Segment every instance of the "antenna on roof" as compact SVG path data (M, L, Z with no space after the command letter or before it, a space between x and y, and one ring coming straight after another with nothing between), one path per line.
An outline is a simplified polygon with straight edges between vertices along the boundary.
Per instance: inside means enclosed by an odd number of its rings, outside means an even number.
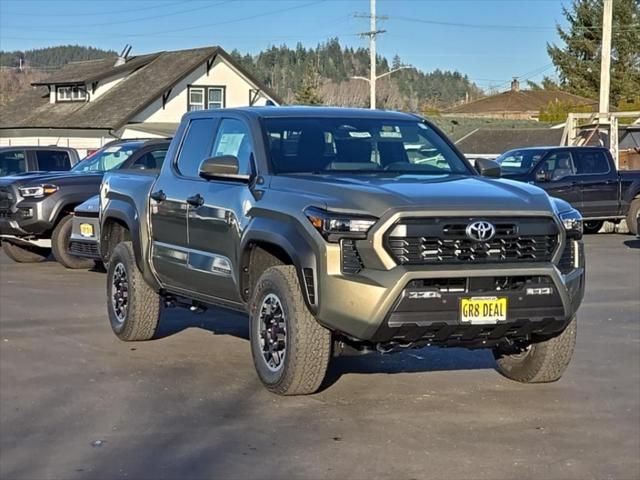
M132 48L132 46L128 44L126 44L124 48L120 54L117 58L114 64L115 67L125 64L128 56Z

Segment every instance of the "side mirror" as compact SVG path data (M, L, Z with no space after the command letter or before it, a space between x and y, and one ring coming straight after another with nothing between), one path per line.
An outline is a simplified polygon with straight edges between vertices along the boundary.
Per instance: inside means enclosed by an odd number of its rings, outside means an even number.
M550 180L550 175L548 172L542 171L538 171L537 173L536 171L535 180L538 182L546 182Z
M250 178L250 175L239 174L239 162L237 157L232 155L222 155L224 156L211 157L204 160L201 164L199 170L199 176L207 180L231 180L243 182L249 182Z
M482 176L492 178L501 178L501 168L499 164L495 161L484 158L477 158L475 162L475 167L478 172Z

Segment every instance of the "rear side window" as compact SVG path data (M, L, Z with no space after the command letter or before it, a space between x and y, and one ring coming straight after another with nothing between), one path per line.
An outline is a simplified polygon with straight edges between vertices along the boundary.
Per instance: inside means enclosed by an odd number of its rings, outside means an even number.
M604 174L610 172L609 163L604 152L600 151L578 151L574 153L577 175L600 174Z
M191 121L184 139L182 145L177 161L177 166L178 170L183 176L192 177L198 177L199 166L204 159L208 157L211 150L211 146L213 138L214 119L210 118L196 119Z
M6 176L26 172L26 155L24 151L8 151L0 153L0 176Z
M38 164L38 169L44 171L65 171L71 169L71 164L68 152L56 150L39 150L35 152Z

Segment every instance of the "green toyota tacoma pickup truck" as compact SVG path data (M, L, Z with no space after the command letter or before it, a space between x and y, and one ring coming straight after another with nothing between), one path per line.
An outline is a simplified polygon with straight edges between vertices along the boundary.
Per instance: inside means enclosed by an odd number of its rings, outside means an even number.
M576 336L576 313L584 294L585 269L581 215L564 201L550 197L539 187L500 178L500 167L492 161L480 160L474 169L438 128L420 117L404 113L335 108L253 107L188 113L183 119L158 176L135 172L109 172L102 183L100 204L101 252L111 252L107 283L108 314L114 334L126 341L153 339L164 306L185 305L198 309L212 305L247 312L250 319L250 344L258 377L268 389L281 395L308 394L319 390L332 356L346 350L392 352L412 347L451 346L492 349L500 372L512 380L529 383L559 380L571 360Z

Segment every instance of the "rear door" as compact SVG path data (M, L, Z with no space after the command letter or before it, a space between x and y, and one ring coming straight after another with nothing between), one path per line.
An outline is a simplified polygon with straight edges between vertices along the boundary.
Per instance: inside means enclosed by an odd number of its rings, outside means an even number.
M152 254L154 267L160 280L166 285L177 289L188 290L191 284L191 277L189 267L189 239L187 218L189 205L186 200L194 194L198 179L198 169L201 162L211 150L216 122L214 118L195 117L184 127L186 132L172 164L164 167L152 189L150 203L152 235Z
M605 217L618 215L620 210L619 199L619 184L617 172L612 167L608 157L606 151L599 149L584 148L574 150L573 155L582 199L580 210L584 217Z
M568 202L575 208L579 209L581 206L581 192L579 186L572 155L569 150L553 150L540 161L535 170L534 175L544 172L547 177L547 181L536 181L536 185L544 189L549 195L560 198Z
M61 150L38 150L34 151L37 164L37 170L46 171L68 171L71 167L71 160L67 151Z

